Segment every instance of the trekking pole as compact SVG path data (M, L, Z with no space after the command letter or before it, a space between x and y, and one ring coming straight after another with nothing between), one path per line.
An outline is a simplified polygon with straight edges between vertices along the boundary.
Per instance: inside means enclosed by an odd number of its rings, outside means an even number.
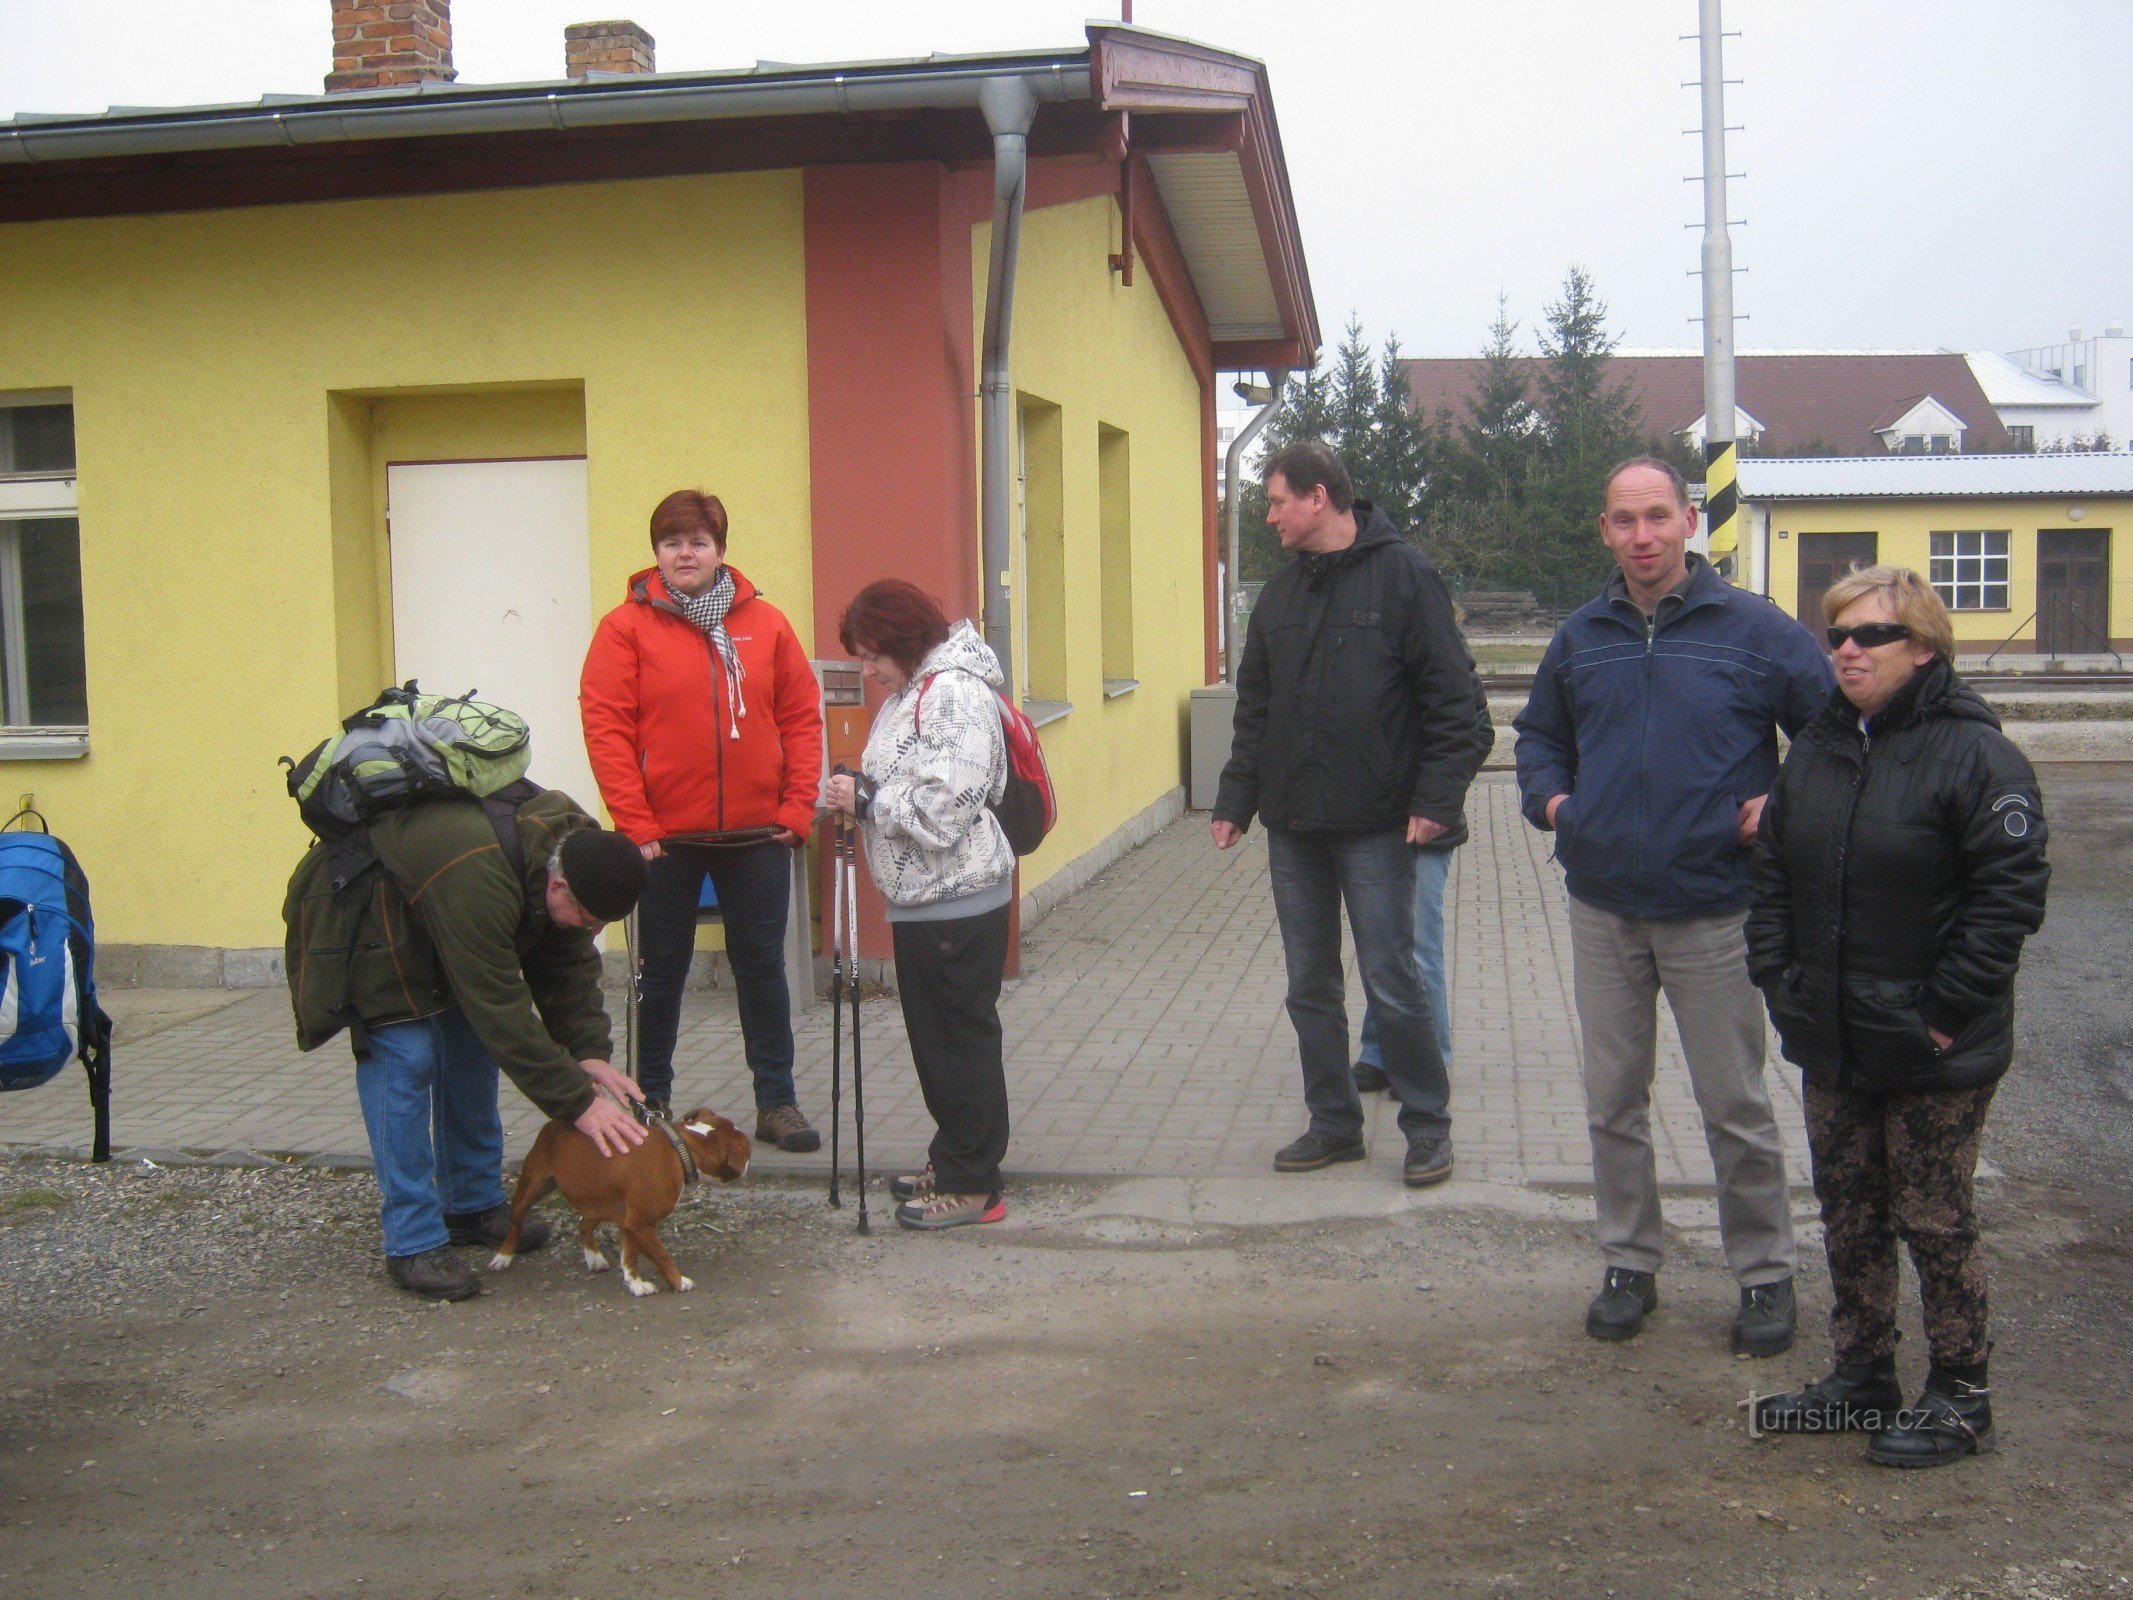
M639 1080L636 1037L637 1016L641 995L641 973L639 969L637 950L638 915L634 906L623 922L627 979L624 1008L624 1070L633 1083Z
M845 828L841 812L833 822L831 839L832 879L832 904L829 928L832 957L832 990L833 1012L831 1167L828 1200L831 1208L841 1208L839 1180L841 1117L841 1061L844 973L843 925L844 919L844 882L842 868Z
M843 894L847 924L846 945L852 956L851 982L853 1079L855 1108L855 1147L859 1201L857 1230L862 1236L870 1233L864 1143L864 1106L860 1014L861 988L858 971L857 865L858 845L855 828L844 862L847 879Z

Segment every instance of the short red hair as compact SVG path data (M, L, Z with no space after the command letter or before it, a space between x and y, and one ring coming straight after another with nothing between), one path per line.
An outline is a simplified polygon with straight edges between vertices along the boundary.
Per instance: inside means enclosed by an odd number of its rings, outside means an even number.
M864 653L889 657L908 675L914 674L930 652L948 638L949 626L939 605L927 593L908 581L884 578L866 586L844 611L840 624L840 640L849 655Z
M654 551L663 538L699 532L708 534L723 554L727 543L728 521L726 510L718 497L693 490L679 490L666 496L653 511L650 521L650 538Z

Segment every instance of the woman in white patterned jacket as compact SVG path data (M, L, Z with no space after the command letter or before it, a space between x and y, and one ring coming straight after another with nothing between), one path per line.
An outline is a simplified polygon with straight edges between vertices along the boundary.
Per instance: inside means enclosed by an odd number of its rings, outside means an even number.
M950 627L936 602L908 581L881 580L862 590L843 615L839 637L888 697L872 725L859 776L832 776L826 802L859 818L871 873L889 905L899 995L922 1094L937 1127L924 1171L892 1180L900 1225L929 1230L1004 1219L1000 1166L1008 1145L1009 1123L998 1002L1006 955L1015 857L991 806L1006 792L1007 752L995 687L1004 681L996 658L967 620Z

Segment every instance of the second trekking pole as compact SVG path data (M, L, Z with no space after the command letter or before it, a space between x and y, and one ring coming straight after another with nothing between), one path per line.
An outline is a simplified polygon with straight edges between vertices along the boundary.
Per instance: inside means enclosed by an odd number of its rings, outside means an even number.
M848 841L843 860L845 880L841 895L847 920L845 945L850 961L849 985L852 1011L851 1024L853 1082L855 1109L855 1148L859 1201L858 1232L863 1235L870 1233L864 1142L863 1072L860 1023L860 985L857 962L858 938L857 889L857 826L845 831Z
M845 818L839 813L831 826L831 905L829 925L829 939L832 956L831 983L833 1010L831 1166L828 1197L830 1207L841 1208L840 1175L842 1023L845 980L845 953L844 930L845 911L844 886Z

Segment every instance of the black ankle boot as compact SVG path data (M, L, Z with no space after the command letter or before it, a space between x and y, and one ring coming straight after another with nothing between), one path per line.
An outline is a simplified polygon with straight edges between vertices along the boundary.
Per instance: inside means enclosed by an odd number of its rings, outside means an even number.
M1932 1366L1919 1401L1869 1440L1867 1458L1878 1464L1901 1468L1941 1466L1968 1455L1990 1453L1995 1443L1987 1380L1987 1361L1965 1366Z
M1894 1423L1903 1403L1893 1352L1863 1363L1839 1363L1829 1375L1797 1392L1760 1398L1753 1409L1757 1434L1820 1434L1848 1431L1878 1433Z

